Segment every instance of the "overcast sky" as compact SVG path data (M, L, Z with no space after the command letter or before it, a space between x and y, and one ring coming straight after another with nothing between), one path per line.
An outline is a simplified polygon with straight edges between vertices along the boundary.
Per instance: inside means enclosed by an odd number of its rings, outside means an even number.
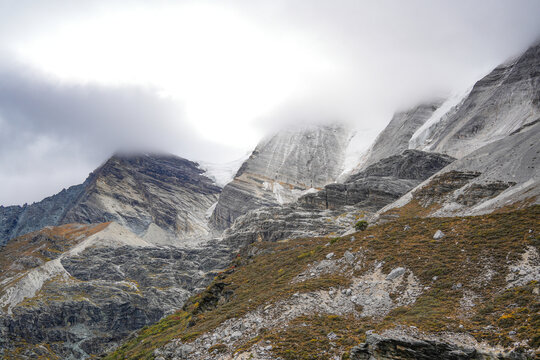
M221 163L241 157L252 149L264 134L290 124L329 121L342 121L359 130L366 147L390 119L393 112L432 98L445 96L468 87L500 63L520 53L540 37L540 1L455 1L267 0L226 1L55 1L0 0L0 205L31 203L71 185L82 182L90 172L117 150L166 151L194 160Z

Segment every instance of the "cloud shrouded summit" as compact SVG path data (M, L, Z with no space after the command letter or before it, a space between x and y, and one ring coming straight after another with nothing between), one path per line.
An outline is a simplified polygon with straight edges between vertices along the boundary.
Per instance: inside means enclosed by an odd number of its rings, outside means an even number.
M536 1L339 1L163 1L158 2L126 1L67 2L0 1L0 148L0 205L37 201L71 184L81 182L89 172L116 150L168 151L190 159L217 162L229 161L249 151L265 133L290 124L335 121L347 122L364 133L366 147L394 112L429 98L443 97L467 87L500 63L520 53L540 37L540 4Z

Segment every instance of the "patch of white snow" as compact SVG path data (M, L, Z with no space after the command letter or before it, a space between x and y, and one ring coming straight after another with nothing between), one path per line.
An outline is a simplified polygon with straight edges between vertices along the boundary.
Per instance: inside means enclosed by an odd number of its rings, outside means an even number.
M464 91L457 92L450 96L432 115L420 128L418 128L409 141L409 149L414 149L428 151L430 150L431 137L434 129L439 122L445 118L448 113L452 111L463 101L464 101L471 91L473 87L471 86Z

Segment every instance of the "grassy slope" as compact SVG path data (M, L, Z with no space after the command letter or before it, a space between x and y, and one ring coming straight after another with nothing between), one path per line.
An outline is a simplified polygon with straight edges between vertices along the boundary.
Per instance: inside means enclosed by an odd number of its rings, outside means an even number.
M331 250L339 257L348 249L365 251L364 268L356 271L358 276L376 261L383 261L386 273L399 265L411 269L424 285L429 286L414 304L396 309L382 319L360 318L356 316L337 316L318 314L294 319L287 329L267 329L247 344L237 344L237 351L261 340L272 342L274 354L289 359L326 359L329 353L344 353L363 339L366 329L382 330L400 324L417 326L421 331L434 332L445 331L468 332L480 340L486 340L493 344L508 345L512 342L508 332L516 331L515 339L527 339L533 348L540 347L540 305L536 294L539 284L534 282L505 291L508 265L517 261L528 246L540 247L538 238L540 205L525 209L476 217L436 218L403 217L390 223L374 226L363 232L354 234L356 241L349 241L349 237L331 239L331 245L325 248L328 238L300 239L286 242L253 244L259 255L247 258L247 249L237 258L231 268L220 274L204 292L191 298L182 310L139 332L106 359L153 359L152 351L177 337L187 342L203 333L212 330L227 319L241 316L263 304L268 304L297 292L333 287L338 288L348 286L350 280L339 274L327 275L301 284L292 284L291 280L305 269L308 264L321 259ZM458 303L466 289L478 296L471 311L465 314ZM447 235L442 241L433 240L433 235L438 228ZM332 344L326 335L333 330L340 338ZM494 273L489 280L479 281L489 268ZM409 225L411 229L404 232L404 225ZM463 284L457 290L455 284Z

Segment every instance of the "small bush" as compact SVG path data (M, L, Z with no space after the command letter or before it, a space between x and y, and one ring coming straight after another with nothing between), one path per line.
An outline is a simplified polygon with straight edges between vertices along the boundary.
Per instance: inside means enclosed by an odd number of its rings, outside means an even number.
M368 225L368 222L364 220L359 220L361 221L356 222L355 227L355 229L359 231L363 231L367 229Z

